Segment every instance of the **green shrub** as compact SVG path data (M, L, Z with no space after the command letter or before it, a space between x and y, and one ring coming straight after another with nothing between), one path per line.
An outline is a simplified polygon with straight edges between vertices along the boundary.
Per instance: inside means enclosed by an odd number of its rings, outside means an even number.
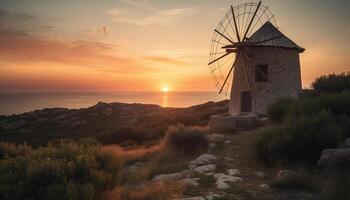
M331 74L319 77L312 83L312 87L318 94L327 93L339 93L345 90L350 90L350 72L346 72L348 73L335 74Z
M350 116L350 92L345 91L338 94L328 94L315 97L311 98L300 98L296 101L290 105L290 109L288 111L286 115L287 121L292 121L301 117L304 115L309 116L314 116L318 114L322 110L326 110L332 113L336 117L345 115Z
M208 140L206 136L207 131L201 128L197 127L186 127L182 125L180 125L176 126L170 127L168 131L166 132L167 136L166 141L166 145L169 149L185 153L197 153L195 152L206 150L208 147Z
M270 120L277 123L281 122L283 118L286 114L288 110L290 104L291 104L296 100L289 98L282 98L273 103L268 106L267 111L267 115Z
M283 124L275 126L266 127L258 131L258 136L256 144L256 153L260 159L269 164L279 163L288 164L298 162L312 164L316 163L323 149L330 148L335 148L338 144L345 136L345 129L336 123L336 119L333 115L326 111L322 111L314 116L303 116L293 121L284 122Z
M97 136L98 140L105 144L116 144L114 143L120 144L126 141L133 141L139 144L145 143L145 142L149 141L153 141L159 139L164 136L164 130L159 128L148 128L138 127L124 126L113 130L115 131L107 132L103 133Z
M110 154L102 152L99 145L91 140L83 140L78 143L61 143L28 151L23 152L21 146L16 147L17 151L17 155L9 156L4 156L0 161L0 199L100 199L100 193L113 188L118 182L121 165L121 161ZM9 150L13 151L13 147Z

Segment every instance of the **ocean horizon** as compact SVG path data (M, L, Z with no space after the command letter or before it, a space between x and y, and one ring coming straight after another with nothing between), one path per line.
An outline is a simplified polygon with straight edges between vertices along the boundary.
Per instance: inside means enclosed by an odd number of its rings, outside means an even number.
M114 92L4 92L0 93L0 115L6 115L19 114L39 109L60 107L65 108L75 109L89 107L101 102L112 103L112 102L129 103L134 103L155 104L164 107L187 107L208 102L209 101L218 101L227 99L227 97L212 91L194 91L178 92L174 91L166 92L157 92L118 91Z

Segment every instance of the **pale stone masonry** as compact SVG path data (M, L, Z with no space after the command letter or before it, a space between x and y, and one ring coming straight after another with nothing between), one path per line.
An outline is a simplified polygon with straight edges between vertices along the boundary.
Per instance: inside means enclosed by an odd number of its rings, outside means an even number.
M305 50L300 47L280 32L269 21L250 37L249 41L263 41L274 36L282 35L283 37L267 42L255 47L251 47L245 50L249 56L245 58L247 67L247 74L245 73L243 65L243 59L240 55L235 66L230 99L229 113L233 115L237 115L242 113L242 102L245 103L246 99L242 99L242 92L250 92L247 77L250 83L251 94L249 98L251 98L250 112L254 114L266 114L267 107L269 104L282 97L289 97L296 98L302 89L300 63L299 54ZM261 73L256 68L260 65L267 66L267 82L257 82L257 73Z

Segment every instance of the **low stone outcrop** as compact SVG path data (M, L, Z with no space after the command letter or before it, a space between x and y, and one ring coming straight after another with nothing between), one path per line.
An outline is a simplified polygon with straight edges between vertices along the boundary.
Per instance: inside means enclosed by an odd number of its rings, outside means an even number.
M337 149L325 149L322 153L317 165L322 168L329 168L327 169L334 168L339 168L344 169L350 167L350 148L341 148Z

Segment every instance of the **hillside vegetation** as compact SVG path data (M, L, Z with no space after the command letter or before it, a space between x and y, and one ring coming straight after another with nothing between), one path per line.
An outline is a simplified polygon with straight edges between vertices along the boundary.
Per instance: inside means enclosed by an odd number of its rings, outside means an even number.
M103 144L108 144L135 145L152 143L164 137L168 126L180 124L189 125L206 125L211 115L227 113L228 109L228 100L218 102L210 102L203 104L186 108L163 108L157 105L137 104L113 103L99 103L93 107L79 109L49 108L41 110L37 110L19 115L4 116L0 116L0 141L4 141L13 142L19 144L26 142L36 147L45 145L49 142L53 142L61 139L70 140L77 140L84 137L90 137L99 141Z
M258 137L256 147L257 156L266 163L271 164L279 163L290 164L301 163L315 165L324 149L329 148L336 148L345 138L350 137L350 73L337 74L339 75L334 74L323 76L317 79L312 83L313 89L306 91L296 100L290 99L281 99L268 107L268 116L272 124L258 131Z

